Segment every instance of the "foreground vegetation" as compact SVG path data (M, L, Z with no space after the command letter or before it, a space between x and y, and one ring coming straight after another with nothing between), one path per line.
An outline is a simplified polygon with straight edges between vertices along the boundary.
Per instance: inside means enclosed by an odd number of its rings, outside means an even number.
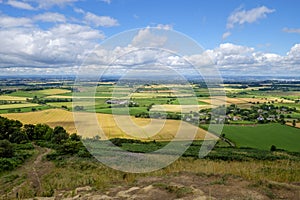
M219 141L214 149L203 159L198 158L199 150L203 141L194 141L181 158L169 166L155 172L143 174L131 174L113 170L101 164L92 157L80 141L80 137L75 134L70 135L61 127L52 128L44 124L39 124L35 125L29 124L23 125L20 121L11 120L1 117L0 120L1 134L0 147L0 180L2 187L0 191L4 199L19 198L28 198L38 196L56 196L59 194L69 197L75 196L78 187L89 186L94 191L100 192L113 188L117 185L135 186L142 179L147 179L151 177L159 177L163 179L169 176L176 176L186 172L192 174L188 176L202 177L219 176L221 177L210 181L209 185L220 184L225 185L228 177L233 175L252 182L264 188L268 181L291 183L300 182L300 153L291 152L273 149L272 151L247 148L236 148L230 147L225 141ZM127 151L142 153L150 153L165 146L168 142L149 141L149 142L136 140L115 138L111 142ZM172 190L177 196L188 195L181 190ZM156 182L157 186L164 188L168 186L163 183ZM95 142L101 145L101 141L94 137ZM268 195L275 196L270 189ZM45 156L43 161L41 156Z

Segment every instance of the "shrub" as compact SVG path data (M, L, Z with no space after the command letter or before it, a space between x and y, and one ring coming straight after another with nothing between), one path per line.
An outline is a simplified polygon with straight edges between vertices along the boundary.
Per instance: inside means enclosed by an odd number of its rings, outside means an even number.
M10 158L14 155L14 151L13 146L8 140L0 140L0 157Z
M272 145L270 149L270 151L276 151L276 149L277 149L275 145Z

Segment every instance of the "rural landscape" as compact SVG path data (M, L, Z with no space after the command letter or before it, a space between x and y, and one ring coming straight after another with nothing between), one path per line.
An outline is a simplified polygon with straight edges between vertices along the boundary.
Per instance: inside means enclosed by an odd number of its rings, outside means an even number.
M121 195L116 198L127 198L137 192L141 192L141 196L154 195L150 192L158 191L162 198L183 198L192 199L200 192L202 196L209 198L208 190L212 196L220 194L210 190L214 188L227 188L231 192L237 186L232 183L242 181L242 192L233 195L242 198L249 196L273 199L277 198L296 199L299 191L300 149L299 142L300 138L299 81L279 81L275 80L257 81L228 81L209 89L216 93L223 87L226 92L225 104L217 107L211 103L211 98L221 101L221 96L210 97L204 82L193 82L191 86L195 93L198 106L178 104L183 99L194 98L188 93L176 96L176 90L182 90L185 86L178 84L141 84L123 83L116 86L117 80L99 81L95 95L95 105L89 104L91 86L86 82L83 91L74 91L72 78L63 81L56 78L44 78L42 82L39 78L3 78L1 82L1 156L1 192L3 198L31 198L37 196L45 197L68 198L80 197L87 198L86 193L95 193L99 199L110 198L109 195ZM191 130L190 126L199 126L193 142L178 161L159 171L142 174L119 172L97 162L85 144L84 140L98 141L97 145L107 141L99 136L81 135L77 133L73 113L89 114L92 110L93 105L100 124L107 137L112 143L126 151L138 153L151 153L163 147L174 139L178 126L184 126L184 130ZM155 128L157 121L166 120L164 125L155 136L146 137L141 133L135 137L127 134L116 123L112 114L126 116L126 109L129 110L130 118L139 125L148 125L151 119ZM193 182L195 178L206 180L202 191L184 184L166 182L169 176L176 178L184 177ZM208 155L203 158L197 156L204 140L217 140L216 144ZM222 134L218 135L207 131L209 126L223 126ZM103 195L103 191L107 191L114 183L122 187ZM211 113L215 109L224 109L225 115L216 116ZM75 97L81 100L72 106ZM150 177L157 177L152 184ZM179 146L181 140L176 139ZM80 95L73 96L75 92ZM228 198L232 195L228 192Z
M286 0L245 0L223 1L217 0L48 0L0 0L0 200L190 200L300 200L300 11L300 1Z

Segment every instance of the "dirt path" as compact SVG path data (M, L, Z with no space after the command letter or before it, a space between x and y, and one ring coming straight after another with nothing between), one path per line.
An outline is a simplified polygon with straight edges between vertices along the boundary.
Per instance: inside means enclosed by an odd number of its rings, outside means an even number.
M42 174L38 174L39 169L42 167L42 158L46 155L50 153L51 149L39 147L39 146L34 145L37 150L39 151L39 153L34 162L33 161L32 169L28 174L28 178L30 179L30 183L34 189L37 194L40 191L41 187L41 183L40 178Z
M49 164L51 162L44 162L42 159L43 157L51 152L51 149L45 148L40 147L36 145L34 145L35 150L37 150L37 154L23 164L20 168L16 170L16 174L21 178L16 179L13 183L9 183L15 185L10 191L10 192L2 196L1 199L18 199L21 188L28 186L32 189L35 194L38 194L41 188L41 184L40 177L47 172L43 172L42 168L46 169L48 169L44 166Z

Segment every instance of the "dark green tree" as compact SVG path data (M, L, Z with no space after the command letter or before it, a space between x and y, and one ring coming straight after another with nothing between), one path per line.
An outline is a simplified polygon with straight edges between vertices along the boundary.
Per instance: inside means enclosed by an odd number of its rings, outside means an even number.
M69 138L69 135L63 127L59 126L58 126L56 127L55 127L53 131L52 142L56 143L57 144L61 144Z
M44 139L47 140L51 140L52 136L53 129L48 126L49 125L43 124L37 124L34 129L34 134L33 139L36 140L40 140Z
M31 124L25 124L24 127L24 131L26 134L29 140L33 140L34 136L35 125Z
M0 140L0 157L3 157L8 158L13 157L14 153L13 145L7 140Z
M293 127L297 126L296 125L296 120L293 120L292 123Z

